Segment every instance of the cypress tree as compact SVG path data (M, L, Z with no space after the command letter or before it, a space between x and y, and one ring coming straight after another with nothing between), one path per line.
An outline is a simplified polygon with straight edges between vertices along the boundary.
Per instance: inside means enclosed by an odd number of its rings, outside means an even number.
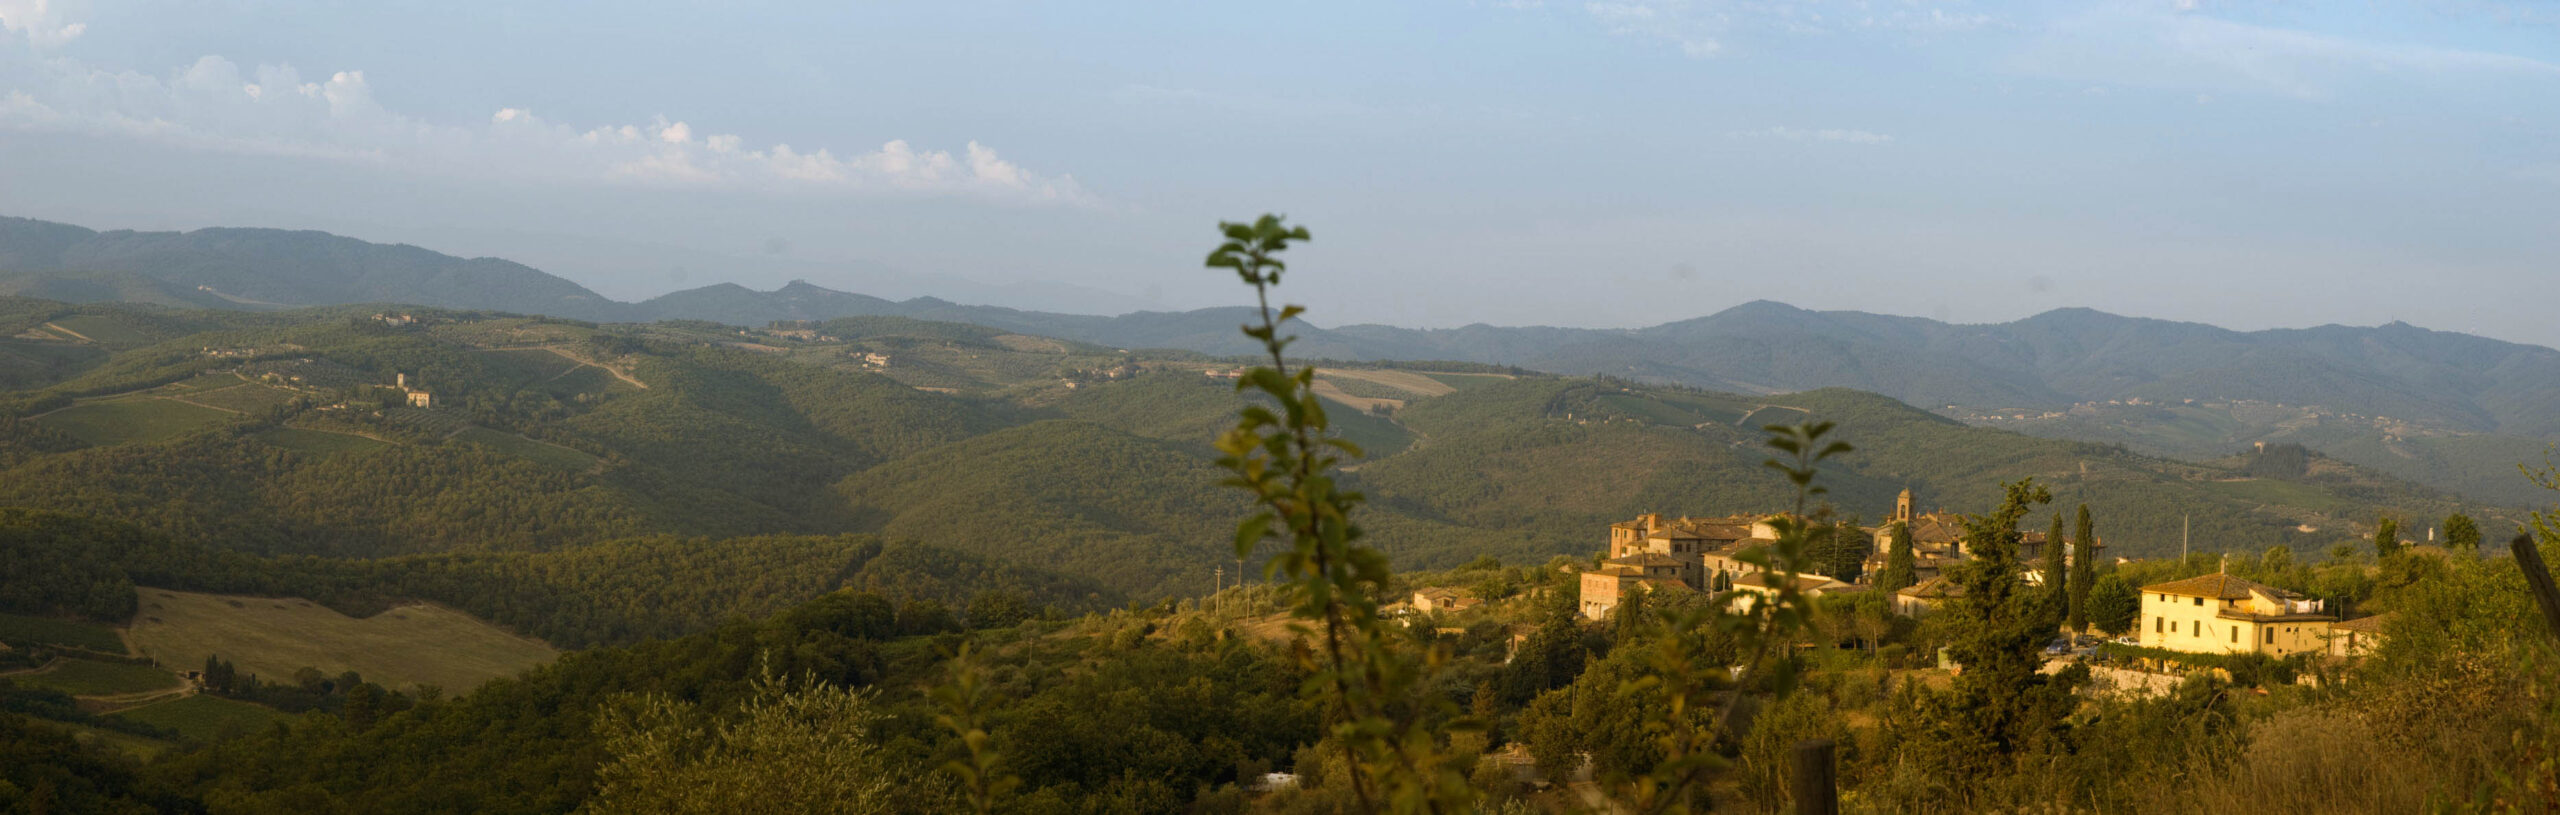
M1965 517L1967 545L1974 557L1948 570L1964 596L1945 610L1951 636L1950 655L1963 666L1942 706L1932 706L1930 736L1942 747L1934 761L1946 765L1933 769L1958 784L1974 785L2015 771L2019 754L2065 749L2059 737L2066 718L2079 704L2074 690L2089 679L2086 669L2076 665L2056 674L2041 674L2041 648L2053 635L2055 623L2050 600L2025 586L2020 574L2018 522L2028 514L2030 505L2049 502L2051 494L2028 479L2005 485L2006 498L1994 513Z
M2378 558L2387 558L2398 552L2400 548L2396 521L2388 516L2382 516L2379 520L2373 539Z
M1891 592L1916 584L1916 564L1907 523L1897 521L1889 526L1888 534L1887 560L1876 581L1880 591Z
M2088 600L2095 577L2095 534L2089 507L2084 503L2078 506L2072 546L2067 624L2075 633L2085 631L2089 621Z
M2043 569L2044 587L2058 618L2062 617L2068 589L2064 554L2062 547L2064 524L2061 514L2057 511L2053 516L2043 553L2044 557Z

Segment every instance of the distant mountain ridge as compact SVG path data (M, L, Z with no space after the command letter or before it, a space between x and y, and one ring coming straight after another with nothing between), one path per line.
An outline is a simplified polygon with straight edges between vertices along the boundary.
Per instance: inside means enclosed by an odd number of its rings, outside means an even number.
M2058 411L2110 401L2254 401L2412 422L2449 432L2533 439L2560 438L2560 351L2395 323L2377 327L2329 326L2244 332L2201 324L2119 316L2085 308L2059 309L2010 323L1969 325L1849 311L1814 311L1758 300L1706 316L1639 329L1468 326L1441 330L1369 325L1303 328L1296 354L1348 360L1451 360L1760 394L1847 386L1949 413L1992 410ZM895 301L796 282L766 293L727 283L672 293L638 303L615 302L568 280L505 260L457 258L410 246L379 245L319 232L210 228L188 232L101 232L29 219L0 218L0 292L72 301L123 300L222 310L378 302L544 314L603 322L693 319L756 327L774 321L884 315L963 323L1122 348L1174 348L1227 356L1252 351L1234 328L1252 315L1244 307L1092 316L966 305L928 297ZM2209 444L2266 435L2252 429Z

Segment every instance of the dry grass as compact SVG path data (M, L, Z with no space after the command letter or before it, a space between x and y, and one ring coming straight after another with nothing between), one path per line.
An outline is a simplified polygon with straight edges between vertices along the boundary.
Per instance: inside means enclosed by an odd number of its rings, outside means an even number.
M1443 395L1454 392L1455 388L1442 381L1421 374L1398 370L1322 368L1322 376L1362 380L1427 397Z
M1318 396L1360 411L1369 411L1382 404L1390 410L1400 409L1405 404L1403 400L1355 396L1343 391L1336 384L1319 378L1311 389Z
M298 668L313 667L331 675L354 669L370 681L400 689L428 683L456 693L555 659L559 652L540 641L511 634L458 611L427 605L398 607L366 619L351 618L306 600L222 596L142 588L141 608L128 635L137 650L165 665L183 668L201 666L210 654L232 662L241 673L286 682Z
M2428 768L2386 748L2364 715L2334 708L2316 707L2281 712L2251 727L2249 748L2236 760L2216 771L2195 773L2193 784L2157 791L2164 797L2144 809L2159 812L2240 812L2261 810L2271 802L2281 802L2283 811L2298 813L2404 813L2425 811L2427 798L2437 785Z

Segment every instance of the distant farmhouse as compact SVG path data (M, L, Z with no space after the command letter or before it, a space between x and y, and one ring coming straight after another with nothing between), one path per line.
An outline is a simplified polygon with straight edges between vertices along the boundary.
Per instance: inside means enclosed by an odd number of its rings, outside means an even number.
M1579 611L1586 619L1604 619L1634 591L1715 592L1745 607L1777 592L1777 578L1741 560L1743 553L1775 543L1777 532L1771 521L1782 516L1740 514L1721 517L1669 519L1652 512L1611 526L1607 558L1581 576ZM1808 573L1798 578L1798 589L1812 595L1854 589L1853 585Z
M433 408L433 399L431 393L418 385L406 373L397 373L395 377L396 386L404 392L408 406L424 409Z

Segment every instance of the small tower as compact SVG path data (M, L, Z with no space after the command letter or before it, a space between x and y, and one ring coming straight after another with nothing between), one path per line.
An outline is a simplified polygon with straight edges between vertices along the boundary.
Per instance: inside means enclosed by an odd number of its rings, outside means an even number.
M395 378L396 386L404 390L409 388L407 378L405 373L396 373Z
M1911 489L1905 488L1898 495L1892 521L1907 523L1913 519L1914 515L1913 507L1914 497Z

